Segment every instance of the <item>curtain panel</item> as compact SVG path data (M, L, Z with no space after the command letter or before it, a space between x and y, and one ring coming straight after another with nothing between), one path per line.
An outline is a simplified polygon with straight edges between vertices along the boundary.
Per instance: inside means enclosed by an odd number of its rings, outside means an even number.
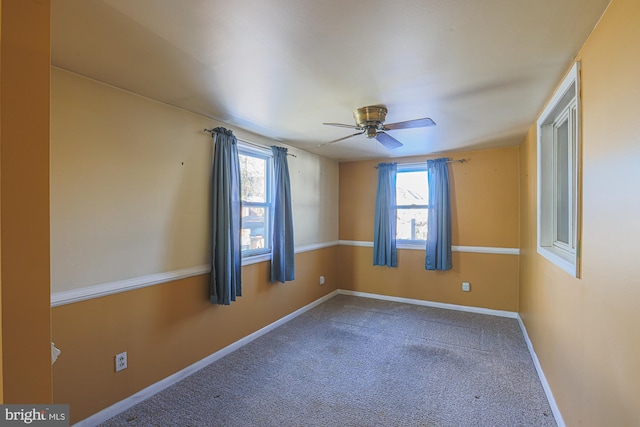
M278 281L284 283L295 279L295 265L293 219L291 203L291 192L287 153L287 149L282 147L272 146L274 169L274 192L273 225L271 267L271 283Z
M376 199L374 222L374 244L373 265L393 267L397 267L396 234L396 185L397 163L381 163L377 165L378 171L378 183Z
M220 127L213 129L212 136L214 140L214 155L212 173L211 199L212 207L212 238L210 292L210 302L228 306L231 301L235 301L237 296L241 296L241 221L240 170L237 146L237 140L231 131Z
M426 247L425 270L450 270L452 266L451 243L451 221L448 168L448 158L441 158L427 161L427 167L429 190L429 204L427 225L428 229Z

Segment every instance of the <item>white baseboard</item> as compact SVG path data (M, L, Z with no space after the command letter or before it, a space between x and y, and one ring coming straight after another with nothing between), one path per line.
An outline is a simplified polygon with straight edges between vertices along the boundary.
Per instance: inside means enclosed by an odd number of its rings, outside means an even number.
M185 368L153 384L129 397L122 400L89 417L74 424L74 427L92 427L102 423L163 390L247 344L287 322L333 297L338 294L338 291L334 291L329 294L291 313L247 336Z
M423 300L405 298L369 293L360 292L340 289L337 293L342 294L390 301L437 308L483 314L501 317L517 318L518 313L514 312L459 305L435 302Z
M565 427L565 424L558 406L555 400L549 384L547 381L543 371L533 347L533 345L529 337L525 326L519 314L518 313L517 319L521 329L538 375L550 405L558 427Z

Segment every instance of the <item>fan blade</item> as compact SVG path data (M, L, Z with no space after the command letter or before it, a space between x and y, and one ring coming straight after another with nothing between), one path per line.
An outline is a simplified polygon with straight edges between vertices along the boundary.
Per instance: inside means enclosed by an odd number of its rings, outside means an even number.
M339 127L350 128L358 130L361 130L364 129L356 125L352 125L337 123L323 123L323 125L326 125Z
M333 144L352 137L355 136L364 134L364 131L362 131L354 134L327 142L320 144L317 146L322 146L330 144Z
M388 149L393 149L401 147L403 144L396 139L389 135L383 132L378 132L375 138L383 145Z
M423 118L417 119L407 121L388 124L383 125L383 130L388 130L403 129L421 127L435 126L435 122L430 118Z

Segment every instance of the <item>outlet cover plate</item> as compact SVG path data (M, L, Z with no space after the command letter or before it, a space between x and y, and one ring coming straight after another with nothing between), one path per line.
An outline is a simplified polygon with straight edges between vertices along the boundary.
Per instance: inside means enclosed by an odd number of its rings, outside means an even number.
M118 372L127 368L127 351L120 353L115 356L115 372Z

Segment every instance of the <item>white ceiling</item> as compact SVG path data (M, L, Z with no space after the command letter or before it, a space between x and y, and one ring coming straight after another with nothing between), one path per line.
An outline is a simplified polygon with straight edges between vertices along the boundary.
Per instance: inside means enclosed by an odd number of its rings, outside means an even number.
M95 79L229 124L231 128L242 128L308 151L340 160L405 156L519 143L602 14L610 0L169 0L52 0L52 64ZM391 151L363 136L320 147L321 143L354 133L351 129L323 126L323 122L354 124L353 109L371 104L388 106L387 123L431 116L437 127L389 131L405 146Z

